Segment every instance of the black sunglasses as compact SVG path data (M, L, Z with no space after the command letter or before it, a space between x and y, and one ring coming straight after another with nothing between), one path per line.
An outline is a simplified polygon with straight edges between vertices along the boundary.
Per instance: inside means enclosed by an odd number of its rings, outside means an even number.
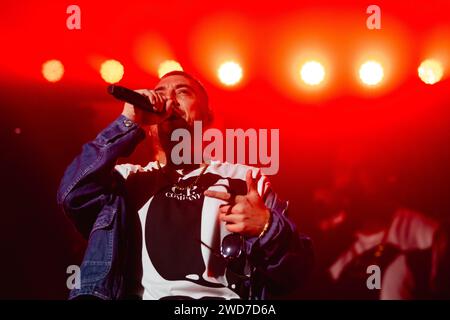
M244 244L244 240L243 236L237 233L230 233L223 238L221 243L220 250L220 254L214 249L209 246L201 240L199 238L200 243L205 246L212 251L213 254L224 259L228 262L237 259L241 257L243 253Z
M222 240L220 248L220 252L215 250L199 239L198 240L201 244L210 249L213 255L226 261L227 268L227 272L234 277L240 281L244 280L248 280L248 276L242 273L244 268L245 260L239 258L243 257L244 249L244 240L243 236L237 233L232 233L225 236Z

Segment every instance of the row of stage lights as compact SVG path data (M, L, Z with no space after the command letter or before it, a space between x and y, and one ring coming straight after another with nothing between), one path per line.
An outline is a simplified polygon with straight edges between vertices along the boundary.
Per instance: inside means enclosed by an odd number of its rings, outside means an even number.
M326 76L326 71L323 65L319 61L311 60L304 63L300 68L298 74L301 80L307 85L312 86L316 86L322 83ZM366 86L375 86L381 83L384 77L384 70L382 64L374 60L370 60L363 63L359 68L359 78ZM444 74L443 64L439 61L434 59L427 59L422 62L418 68L417 72L419 77L424 83L432 85L440 81ZM243 74L243 69L237 62L231 61L226 61L220 65L217 71L217 78L223 85L230 86L235 86L242 80ZM107 60L100 66L100 74L103 80L108 83L117 83L122 79L124 72L124 67L118 60ZM57 60L49 60L42 65L42 73L44 78L50 82L57 82L61 80L64 74L64 67L61 61ZM176 61L172 60L168 60L161 63L158 70L159 78L171 71L177 70L182 71L182 66Z

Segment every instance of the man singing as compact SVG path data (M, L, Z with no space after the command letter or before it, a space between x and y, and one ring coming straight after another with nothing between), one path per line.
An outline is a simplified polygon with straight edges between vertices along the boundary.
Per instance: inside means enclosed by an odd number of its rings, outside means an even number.
M136 91L148 98L155 112L145 112L126 102L121 115L92 141L84 145L82 151L66 170L58 192L58 203L89 242L81 267L81 287L71 290L70 298L129 299L267 299L285 296L301 285L309 273L312 265L312 250L309 238L298 234L294 225L286 216L287 202L281 200L272 190L266 177L256 168L243 165L209 161L205 163L180 163L172 158L172 150L175 144L171 138L173 130L181 128L192 131L194 121L202 121L204 128L211 124L212 118L206 91L200 82L185 72L175 71L165 75L153 90ZM155 138L156 160L144 167L137 165L116 165L119 158L129 156L150 130Z

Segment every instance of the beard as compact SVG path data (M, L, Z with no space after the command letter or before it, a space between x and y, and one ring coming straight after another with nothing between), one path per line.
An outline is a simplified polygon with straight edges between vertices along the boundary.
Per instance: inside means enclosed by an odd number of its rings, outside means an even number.
M189 131L193 136L193 125L189 124L184 118L176 114L172 114L171 116L158 125L158 136L161 147L165 151L166 155L170 155L172 149L175 145L179 143L178 141L172 141L171 138L174 130L179 129L185 129Z

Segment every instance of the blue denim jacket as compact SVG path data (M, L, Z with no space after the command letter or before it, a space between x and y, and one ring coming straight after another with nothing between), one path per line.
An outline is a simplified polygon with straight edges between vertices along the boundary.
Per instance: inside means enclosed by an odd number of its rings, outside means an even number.
M118 158L129 156L145 137L145 131L134 123L121 115L93 140L84 145L81 152L67 168L60 185L57 195L58 204L74 223L76 227L89 242L81 266L81 288L71 290L69 299L87 295L105 299L124 299L130 297L131 282L141 280L127 278L133 268L131 265L134 240L131 224L136 223L135 214L127 208L123 178L114 169ZM264 237L246 239L245 248L252 272L248 285L250 289L250 299L270 299L285 294L301 285L307 277L312 267L313 256L311 242L308 237L298 234L294 225L286 216L288 203L280 200L274 192L270 191L265 201L272 214L272 223Z

